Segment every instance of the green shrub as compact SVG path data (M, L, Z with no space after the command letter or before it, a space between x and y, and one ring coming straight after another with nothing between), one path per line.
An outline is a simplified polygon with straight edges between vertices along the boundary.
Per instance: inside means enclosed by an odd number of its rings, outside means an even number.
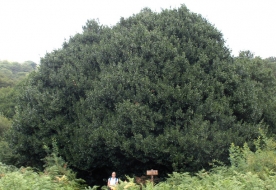
M68 168L67 164L62 157L58 156L59 153L57 144L56 139L52 139L52 150L50 150L45 144L44 149L48 152L48 156L47 156L43 159L45 162L44 168L45 166L44 174L48 175L52 179L64 184L64 186L69 186L76 189L83 189L85 186L85 181L81 179L77 179L76 174L77 173L73 172L70 168Z
M194 177L188 173L176 173L170 174L168 179L164 182L158 184L152 189L156 190L163 189L168 189L172 190L177 189L186 189L188 190L195 189L199 190L200 189L204 190L209 189L219 189L228 190L237 189L241 190L262 189L275 189L276 185L276 141L272 138L268 138L263 131L260 131L260 137L254 141L255 151L250 150L246 142L243 147L239 147L232 144L230 148L230 155L231 167L221 166L215 168L208 172L204 170L200 171ZM143 189L151 189L147 187Z
M17 165L18 156L20 155L14 154L12 150L8 144L8 142L4 140L1 140L0 143L0 162L7 164Z
M246 142L243 147L239 147L232 144L230 148L230 159L232 167L234 170L245 173L248 172L252 172L253 174L257 174L260 178L264 179L268 176L272 175L276 170L276 143L274 139L273 138L269 138L261 131L261 135L258 139L254 141L254 146L255 144L256 151L251 151Z
M28 167L27 168L23 167L19 168L19 169L14 166L11 166L0 163L0 189L10 189L31 190L29 189L36 190L41 190L41 189L45 190L49 189L50 190L77 190L84 189L86 185L84 184L84 180L76 178L76 174L72 170L67 167L67 163L60 157L58 155L58 151L55 139L53 139L53 147L52 152L48 154L48 156L44 159L45 163L45 168L43 172L35 172L32 168ZM50 148L45 147L46 151L50 152Z
M246 142L243 147L239 147L232 144L230 148L230 160L232 165L230 167L224 166L216 166L210 171L203 170L193 175L189 173L181 173L175 172L169 175L166 181L153 185L150 182L141 188L144 190L210 190L216 189L221 190L241 190L264 189L271 190L276 188L276 150L276 141L272 138L268 138L261 130L259 139L254 141L255 151L250 150ZM127 189L139 189L139 187L132 182L123 182L117 186L116 190ZM130 177L130 181L134 181ZM106 186L101 189L106 189Z
M0 140L2 140L4 136L4 135L11 126L11 120L10 120L4 116L2 115L4 114L0 113Z

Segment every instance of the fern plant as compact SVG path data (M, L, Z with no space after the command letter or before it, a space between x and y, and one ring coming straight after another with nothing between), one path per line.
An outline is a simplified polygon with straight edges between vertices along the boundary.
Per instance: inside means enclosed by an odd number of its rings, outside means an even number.
M63 183L70 186L78 188L85 188L85 181L81 179L77 179L76 174L76 173L71 170L67 165L68 163L64 161L64 160L60 155L59 157L59 152L56 139L54 137L52 140L52 151L48 146L44 145L44 147L43 147L48 154L48 156L47 156L43 159L45 163L44 165L45 169L44 170L44 174L48 175L52 178L51 179L59 183Z
M261 130L260 131L260 137L254 141L254 146L255 144L256 151L251 151L246 142L242 148L234 145L234 144L231 145L230 150L230 160L232 165L232 169L236 170L240 172L251 172L258 175L261 179L266 179L267 177L268 176L273 175L276 171L276 143L274 139L272 138L268 138L265 133Z

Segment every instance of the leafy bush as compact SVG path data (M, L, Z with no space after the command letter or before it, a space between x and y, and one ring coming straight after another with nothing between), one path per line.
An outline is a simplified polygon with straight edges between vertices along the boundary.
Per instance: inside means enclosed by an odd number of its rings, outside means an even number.
M73 188L80 189L85 187L85 181L81 179L77 179L76 174L77 173L73 172L70 168L68 168L67 164L63 159L62 157L58 156L59 153L57 145L56 139L52 139L52 150L50 150L45 144L44 148L48 153L48 154L43 160L45 161L45 165L44 174L50 176L52 180L56 180L60 183L63 183L64 186L68 186Z
M0 112L2 112L2 115L10 119L12 119L15 113L15 109L18 92L17 87L19 86L15 85L17 86L10 87L0 88Z
M63 180L52 180L51 176L48 175L44 173L38 173L33 171L33 169L29 168L25 168L23 167L18 169L14 167L6 165L5 165L1 163L0 166L0 177L1 175L0 182L0 189L13 189L28 190L33 189L33 190L37 189L38 190L43 189L56 190L54 189L65 190L73 190L77 189L73 186L67 185L67 181Z
M166 181L153 185L149 182L141 188L144 190L206 190L210 189L227 190L241 190L262 189L273 190L276 186L276 141L272 138L268 138L261 130L261 135L258 139L254 141L256 151L250 150L246 142L243 147L239 147L232 144L230 148L230 155L231 165L230 167L224 166L215 166L212 170L208 171L203 170L193 175L186 173L182 173L174 172L170 174ZM127 189L139 189L139 187L133 183L133 179L129 178L128 182L123 182L115 188L116 190ZM101 188L106 190L106 187Z
M0 140L3 140L3 138L5 134L8 130L9 129L10 129L12 122L11 124L11 120L10 120L4 116L2 115L4 114L0 113Z
M269 138L265 135L263 131L261 131L261 135L258 139L254 141L255 149L256 149L254 152L250 150L246 142L243 147L235 146L233 143L230 148L230 156L231 166L234 170L245 173L250 172L257 175L262 179L266 179L267 177L276 173L276 143L274 139L273 138Z
M76 174L70 169L67 167L67 163L60 157L58 155L58 150L56 144L56 142L53 138L53 148L52 152L44 159L45 163L45 168L43 172L37 172L33 169L29 167L22 167L18 169L14 166L7 165L0 163L0 189L17 189L26 190L35 189L39 190L44 189L55 190L77 190L84 189L86 186L83 179L76 179ZM44 148L50 153L50 149L47 147Z
M12 149L10 147L7 141L3 140L1 140L0 143L0 162L7 164L17 165L18 163L18 155L14 153Z
M22 168L17 171L7 173L3 174L3 175L0 180L0 188L3 189L20 189L24 190L35 189L59 189L60 185L51 181L49 176L45 175L39 175L38 173L34 172L30 169L26 168Z
M172 190L185 189L189 190L196 189L200 189L204 190L209 189L218 189L229 190L238 189L242 190L249 189L247 190L254 189L273 189L276 184L275 179L276 181L276 176L271 176L267 180L263 180L258 177L258 175L249 172L245 173L242 173L231 171L231 169L224 167L210 173L204 171L198 173L198 176L190 176L189 174L185 174L173 173L170 177L166 182L162 182L153 187L154 190L165 189ZM180 183L175 183L180 181ZM147 189L149 188L144 188Z
M239 147L232 144L229 150L230 154L231 167L221 166L222 167L217 167L212 170L208 172L203 170L203 171L198 172L196 176L192 176L187 173L174 173L170 175L166 182L162 182L156 185L154 189L201 189L230 189L228 190L237 189L245 190L256 189L275 189L276 185L276 141L272 138L268 138L262 130L260 130L260 137L254 141L256 151L251 151L246 142L243 147Z

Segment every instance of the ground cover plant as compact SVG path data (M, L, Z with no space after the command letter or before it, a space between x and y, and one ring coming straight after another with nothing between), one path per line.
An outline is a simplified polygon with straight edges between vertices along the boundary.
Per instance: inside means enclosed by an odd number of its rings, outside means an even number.
M14 166L4 164L0 162L0 189L6 189L39 190L45 189L54 190L78 190L85 189L86 187L85 181L76 177L76 173L71 170L71 169L67 167L67 163L58 155L58 150L55 139L53 139L53 150L51 150L46 146L43 148L49 153L43 160L45 163L43 171L34 168L28 167L22 167L18 168Z

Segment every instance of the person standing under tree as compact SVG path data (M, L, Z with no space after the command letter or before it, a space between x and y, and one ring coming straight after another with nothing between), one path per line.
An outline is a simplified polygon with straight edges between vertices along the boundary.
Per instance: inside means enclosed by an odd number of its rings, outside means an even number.
M119 181L117 177L116 179L116 172L112 172L112 176L108 179L108 184L107 185L109 189L114 190L116 185L117 185Z

